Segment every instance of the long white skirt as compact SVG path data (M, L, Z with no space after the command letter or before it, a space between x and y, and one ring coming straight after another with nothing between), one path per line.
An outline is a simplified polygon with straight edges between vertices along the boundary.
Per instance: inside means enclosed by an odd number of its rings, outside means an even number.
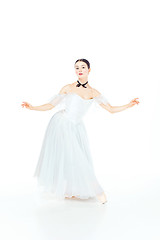
M34 175L34 177L37 177L38 183L38 187L41 187L42 191L47 191L51 193L53 197L61 200L66 197L70 197L74 196L81 199L95 198L98 195L103 193L104 191L98 182L96 178L92 161L87 134L83 121L78 122L80 123L75 124L67 118L64 113L65 110L61 110L53 115L47 127L44 138L39 158Z

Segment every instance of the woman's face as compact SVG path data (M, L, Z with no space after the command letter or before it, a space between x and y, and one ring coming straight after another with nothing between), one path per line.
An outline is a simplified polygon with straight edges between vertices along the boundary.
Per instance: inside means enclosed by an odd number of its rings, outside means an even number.
M75 65L75 72L79 79L88 77L88 75L90 71L90 69L88 69L88 67L86 63L82 61L78 61Z

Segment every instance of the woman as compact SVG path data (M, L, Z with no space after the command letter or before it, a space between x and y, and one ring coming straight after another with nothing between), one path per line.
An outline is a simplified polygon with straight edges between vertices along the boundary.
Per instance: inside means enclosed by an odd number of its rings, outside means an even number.
M56 197L60 199L69 198L74 198L87 199L91 197L96 198L102 203L107 202L106 196L103 189L97 181L92 162L87 134L82 118L94 101L111 113L122 111L139 103L139 101L135 98L125 105L121 106L111 106L107 99L97 90L91 87L88 82L88 76L91 70L89 62L85 59L78 59L75 63L75 72L78 78L78 81L66 85L61 89L59 93L54 95L48 103L40 106L33 106L27 102L22 102L22 107L28 108L26 109L43 111L50 110L58 105L65 104L65 108L59 111L53 115L47 127L34 176L38 178L38 185L43 187L43 189L51 192Z

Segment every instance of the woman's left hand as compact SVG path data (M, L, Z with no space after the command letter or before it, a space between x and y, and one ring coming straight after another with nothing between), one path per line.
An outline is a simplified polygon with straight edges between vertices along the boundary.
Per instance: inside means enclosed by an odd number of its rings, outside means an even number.
M132 99L128 105L128 107L133 107L134 105L139 104L139 101L135 99L139 99L138 98L134 98L133 101Z

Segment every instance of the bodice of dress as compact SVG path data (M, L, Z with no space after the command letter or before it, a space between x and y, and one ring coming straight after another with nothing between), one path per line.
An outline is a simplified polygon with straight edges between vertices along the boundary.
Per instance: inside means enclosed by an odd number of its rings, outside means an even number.
M69 93L65 94L55 94L49 102L51 104L54 106L61 105L63 104L64 108L63 114L74 123L77 123L82 120L83 117L87 112L93 102L95 102L99 104L101 103L105 104L109 103L108 101L102 94L97 97L90 99L85 99L75 93Z
M74 122L76 123L82 120L83 116L85 115L88 110L90 106L93 101L93 99L89 99L89 100L84 99L78 95L73 93L74 94L69 94L66 99L65 111L65 115Z

